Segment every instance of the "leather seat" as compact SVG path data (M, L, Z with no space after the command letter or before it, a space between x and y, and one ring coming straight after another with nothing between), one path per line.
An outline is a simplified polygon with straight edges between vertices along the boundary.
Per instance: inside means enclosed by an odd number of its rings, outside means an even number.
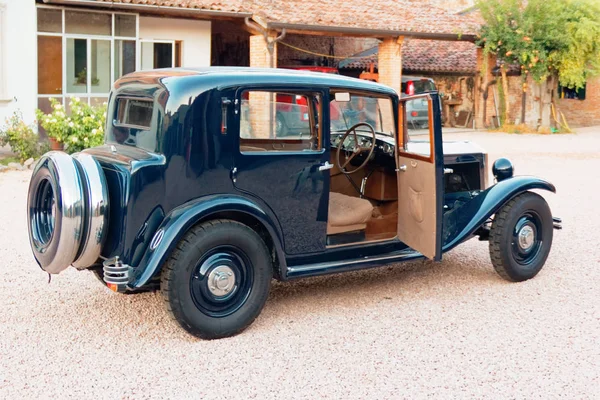
M329 211L327 229L327 234L329 235L355 231L366 229L366 224L371 218L373 210L372 204L367 200L342 194L331 191L329 201Z

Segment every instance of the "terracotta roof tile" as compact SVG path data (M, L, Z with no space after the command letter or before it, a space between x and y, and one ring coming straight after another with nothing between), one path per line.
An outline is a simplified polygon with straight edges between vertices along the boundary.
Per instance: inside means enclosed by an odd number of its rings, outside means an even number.
M262 17L268 22L344 27L379 30L447 34L476 34L479 24L469 15L462 15L453 14L443 9L432 6L425 1L417 0L379 0L375 1L355 0L253 0L253 11L258 17Z
M403 69L410 71L435 72L470 73L476 72L476 47L473 43L465 42L436 41L416 39L406 39L403 46ZM368 69L372 62L377 69L377 50L373 48L372 54L367 57L354 60L351 59L340 62L340 68L345 68ZM364 52L368 55L369 51Z
M468 35L476 33L479 23L470 15L457 15L419 0L379 0L375 1L355 0L196 0L94 0L105 3L116 3L185 8L229 12L241 12L250 13L268 23L307 25L318 27L329 27L437 34Z
M220 1L210 0L94 0L94 1L106 3L116 3L141 5L156 6L171 7L197 9L214 11L233 12L249 12L244 6L250 2L242 0L224 0Z

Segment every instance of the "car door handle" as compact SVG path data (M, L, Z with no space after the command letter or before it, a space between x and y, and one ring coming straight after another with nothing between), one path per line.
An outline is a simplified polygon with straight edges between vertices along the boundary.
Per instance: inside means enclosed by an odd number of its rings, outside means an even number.
M400 167L395 170L398 172L406 172L407 170L407 166L405 165L400 165L402 166L398 166Z
M332 164L327 161L323 164L324 165L319 166L319 171L323 171L331 169L334 167L334 164Z

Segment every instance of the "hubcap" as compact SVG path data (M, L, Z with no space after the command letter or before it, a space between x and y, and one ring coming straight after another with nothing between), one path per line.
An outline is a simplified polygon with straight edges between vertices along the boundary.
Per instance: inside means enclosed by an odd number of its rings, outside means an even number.
M235 276L234 271L230 267L225 265L221 265L213 269L209 274L207 282L209 290L214 296L219 297L225 296L232 292L235 288Z
M533 245L535 241L535 234L533 228L529 225L524 225L520 230L518 234L518 239L519 245L524 251L530 250Z
M212 317L220 318L230 315L243 306L250 294L253 284L253 267L247 255L238 248L228 245L223 245L215 248L204 255L197 263L192 273L190 281L190 289L193 301L201 312Z
M512 236L512 252L514 259L518 264L526 266L530 264L535 260L543 246L542 237L542 224L541 219L537 213L533 211L528 211L521 216L516 223Z

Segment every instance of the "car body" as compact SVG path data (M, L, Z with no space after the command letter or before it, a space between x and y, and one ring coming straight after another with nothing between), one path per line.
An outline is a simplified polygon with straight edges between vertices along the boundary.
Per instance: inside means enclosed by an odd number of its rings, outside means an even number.
M105 144L71 156L61 152L49 152L37 163L29 189L28 211L31 248L40 267L50 273L59 273L70 265L92 271L113 291L129 293L160 287L176 320L192 334L205 338L225 337L241 331L258 315L267 297L271 278L285 280L348 271L423 258L441 260L443 254L469 238L490 239L493 265L503 277L515 281L532 278L546 261L552 240L553 219L543 198L528 191L536 188L555 192L554 185L536 177L514 176L509 160L500 159L493 165L497 183L488 187L489 167L486 152L469 142L442 142L438 94L425 94L431 123L427 135L411 136L410 126L405 122L409 98L400 99L394 90L376 83L328 74L282 70L233 68L159 70L129 74L116 82L109 100ZM308 118L298 138L277 137L273 99L283 95L304 97ZM511 229L516 230L517 239L510 237Z

